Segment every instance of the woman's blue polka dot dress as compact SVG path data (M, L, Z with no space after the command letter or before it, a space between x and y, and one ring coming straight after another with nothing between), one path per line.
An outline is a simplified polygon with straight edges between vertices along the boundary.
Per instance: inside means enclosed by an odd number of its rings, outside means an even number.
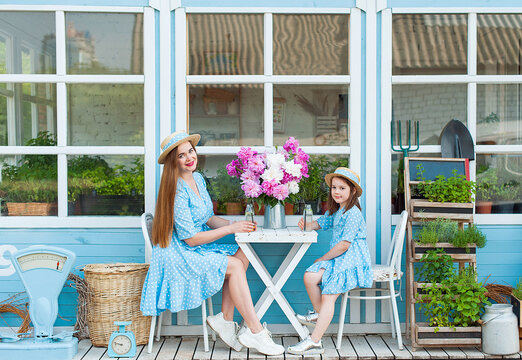
M330 242L330 249L341 241L345 240L350 242L350 246L345 253L331 260L317 262L310 266L306 271L313 272L318 272L321 268L325 269L322 278L322 294L340 294L357 287L371 287L373 282L373 273L371 267L371 259L366 240L366 225L360 210L355 205L348 211L339 210L331 216L326 213L317 220L323 230L327 230L333 227L333 236Z
M141 305L141 311L146 316L155 316L167 309L173 312L192 309L201 305L203 300L208 298L216 293L222 288L228 261L227 257L236 253L239 247L235 244L220 244L212 243L191 247L183 241L192 237L198 232L210 230L206 223L214 214L211 200L207 190L205 182L201 174L193 173L201 198L180 177L178 180L174 211L175 227L170 245L166 249L158 246L153 247L151 262L142 292Z

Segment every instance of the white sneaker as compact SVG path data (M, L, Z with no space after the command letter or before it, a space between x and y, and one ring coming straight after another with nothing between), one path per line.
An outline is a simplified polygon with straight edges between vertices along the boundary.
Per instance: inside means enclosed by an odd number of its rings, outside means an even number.
M315 312L315 310L309 310L307 315L296 314L296 317L301 324L306 325L310 325L315 326L316 323L319 316L319 313Z
M324 353L324 349L322 345L322 340L316 343L315 344L309 336L297 344L287 347L287 352L291 354L302 355L307 355L322 354Z
M276 355L280 355L284 353L284 347L275 343L271 337L271 334L266 327L266 323L265 323L262 330L258 333L254 334L248 327L244 327L240 332L238 338L239 342L243 345L249 348L253 348L262 354L271 356Z
M238 341L237 334L238 324L233 321L228 321L223 318L223 313L221 312L213 316L207 316L207 323L219 336L227 345L236 351L241 351L242 347L241 343Z

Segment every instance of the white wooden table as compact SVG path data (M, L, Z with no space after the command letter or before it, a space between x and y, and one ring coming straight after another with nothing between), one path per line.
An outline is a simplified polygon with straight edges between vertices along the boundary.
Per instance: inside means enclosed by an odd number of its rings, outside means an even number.
M282 293L281 290L288 279L312 243L317 242L317 232L313 231L309 232L305 232L296 227L288 227L284 229L264 229L258 226L257 231L249 233L239 233L235 234L236 241L267 288L265 290L256 304L255 309L258 319L262 318L274 300L278 303L283 312L302 339L309 335L309 330L304 326L299 323L292 308ZM253 243L271 243L278 244L290 243L294 244L281 264L273 277L272 277L251 245Z

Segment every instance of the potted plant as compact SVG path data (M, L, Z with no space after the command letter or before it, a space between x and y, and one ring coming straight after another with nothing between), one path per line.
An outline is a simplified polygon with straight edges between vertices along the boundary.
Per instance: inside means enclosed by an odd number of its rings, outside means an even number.
M512 292L511 301L512 306L513 304L513 311L517 317L518 319L519 333L521 349L522 349L522 318L521 314L522 292L522 277L517 283L515 287Z
M7 211L9 216L28 216L57 215L57 185L56 181L46 179L42 180L34 179L28 180L4 180L0 185L0 191L5 195Z
M492 207L492 213L513 213L514 211L515 202L519 197L519 184L512 180L503 184L499 186L496 194L494 198L494 203Z
M442 175L436 176L434 181L426 180L423 175L424 170L420 163L417 167L417 178L419 182L415 188L424 199L411 199L412 217L430 219L436 218L443 214L446 218L459 219L471 219L473 212L473 196L476 192L476 183L466 179L465 175L459 174L454 169L452 173L453 175L447 178Z
M496 194L498 190L498 185L497 187L498 179L496 169L492 168L486 168L488 169L478 172L477 173L477 181L476 212L484 214L487 213L491 213L493 203L492 199Z
M327 190L325 187L324 177L329 169L329 164L325 155L311 156L308 165L308 177L302 180L299 187L299 192L297 195L299 199L299 204L298 213L302 214L304 208L304 204L310 204L314 213L319 213L320 206L320 202L327 197Z
M211 188L212 189L211 196L212 200L217 200L217 209L219 213L230 215L234 215L241 214L243 210L244 196L241 190L241 185L239 179L229 176L225 167L219 167L216 176L210 180Z

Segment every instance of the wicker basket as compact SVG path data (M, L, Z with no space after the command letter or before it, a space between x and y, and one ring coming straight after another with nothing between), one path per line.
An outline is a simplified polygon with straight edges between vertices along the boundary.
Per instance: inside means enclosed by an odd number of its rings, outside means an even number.
M89 301L87 318L91 342L94 346L107 347L110 336L118 328L113 321L132 321L131 325L125 328L134 332L137 345L142 345L148 342L151 318L143 316L140 309L141 292L149 264L118 263L114 264L88 264L84 268L85 279L92 293Z

